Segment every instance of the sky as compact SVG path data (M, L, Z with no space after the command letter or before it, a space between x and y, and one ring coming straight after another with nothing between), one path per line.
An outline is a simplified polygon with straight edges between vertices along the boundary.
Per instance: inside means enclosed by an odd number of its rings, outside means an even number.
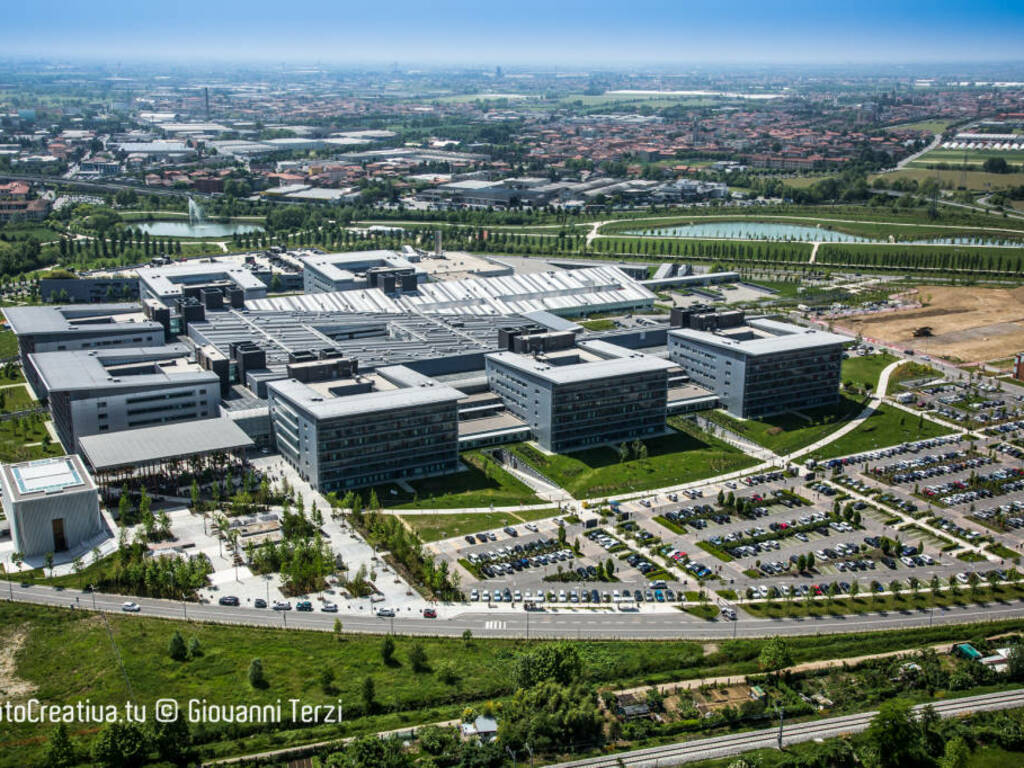
M1018 61L1024 59L1024 2L981 0L731 0L497 0L301 0L294 4L279 0L89 0L5 2L0 25L0 57L86 58L110 63L137 60L188 61L299 62L346 65L401 64L511 66L575 64L612 69L620 65L749 64L843 64Z

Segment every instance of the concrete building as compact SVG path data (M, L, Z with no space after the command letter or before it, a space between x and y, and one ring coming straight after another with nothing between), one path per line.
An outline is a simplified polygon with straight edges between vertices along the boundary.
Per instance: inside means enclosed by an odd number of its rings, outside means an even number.
M486 356L486 372L490 388L502 397L507 409L530 425L535 440L546 449L558 453L565 453L604 443L618 443L660 435L666 428L668 371L676 366L666 360L601 342L594 342L591 349L575 348L541 353L530 356L509 351L496 352Z
M70 455L0 466L0 488L3 494L2 506L10 526L15 549L27 557L39 557L51 553L58 553L82 547L103 531L97 488L78 456Z
M687 318L675 317L685 326L669 331L668 342L670 359L679 365L694 382L719 396L722 406L734 415L743 418L760 418L784 412L833 405L838 402L843 345L849 341L847 337L766 319L745 319L741 312L717 313L698 312Z
M292 378L267 384L272 422L279 452L314 488L325 493L426 476L452 473L458 469L458 403L464 393L400 366L384 367L374 374L305 382Z
M415 263L420 261L421 254L407 245L402 251L378 250L312 255L303 257L304 291L308 294L378 288L386 294L398 292L414 292L419 284L427 279L427 273Z
M142 299L154 299L167 306L182 298L196 298L204 302L209 309L216 309L226 305L237 308L243 306L244 301L266 297L267 284L245 266L235 262L204 259L173 263L165 266L138 269L139 294Z
M158 346L164 344L165 332L162 324L147 320L138 304L96 304L85 306L43 306L5 307L3 311L12 330L17 336L20 356L26 378L40 399L45 399L45 390L40 384L38 375L30 358L32 354L43 352L100 349L120 347Z
M181 343L168 346L36 353L30 356L33 367L38 372L40 392L48 398L55 429L62 444L70 452L78 451L78 438L88 435L118 431L174 422L213 418L219 416L220 380L216 373L204 370L192 360L189 348Z

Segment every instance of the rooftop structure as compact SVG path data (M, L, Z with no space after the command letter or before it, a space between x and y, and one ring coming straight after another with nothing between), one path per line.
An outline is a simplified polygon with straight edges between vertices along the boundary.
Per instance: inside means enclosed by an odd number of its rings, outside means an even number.
M240 300L256 299L265 297L267 285L244 266L235 262L206 259L177 262L159 267L145 267L138 270L141 299L155 299L166 305L176 299L183 297L189 287L198 290L204 287L220 287L241 292Z
M421 254L407 245L402 251L379 250L310 255L302 258L304 273L304 287L307 294L368 288L380 288L387 293L392 293L399 288L403 291L415 291L418 284L426 279L426 274L415 262L420 262ZM385 282L385 275L389 276Z

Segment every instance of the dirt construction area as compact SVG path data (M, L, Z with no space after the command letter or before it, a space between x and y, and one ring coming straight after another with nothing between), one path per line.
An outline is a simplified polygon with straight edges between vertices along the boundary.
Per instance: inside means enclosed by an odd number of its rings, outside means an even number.
M980 288L967 286L919 286L920 297L924 306L914 309L844 320L841 328L869 339L902 345L919 353L958 359L963 362L976 362L1004 358L1009 354L1024 349L1024 287L1013 289ZM931 336L914 337L914 331L923 327L931 328Z

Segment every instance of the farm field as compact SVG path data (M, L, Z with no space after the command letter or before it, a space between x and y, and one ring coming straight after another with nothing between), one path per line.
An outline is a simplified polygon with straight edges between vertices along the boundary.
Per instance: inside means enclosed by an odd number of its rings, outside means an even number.
M955 189L965 185L967 189L986 191L1017 186L1024 184L1024 173L1013 173L999 174L970 170L964 174L959 170L932 170L924 168L904 168L897 171L880 175L890 183L898 179L921 183L930 179L935 179L944 187ZM880 176L869 177L869 183ZM962 180L966 175L966 183Z
M843 329L866 338L901 344L925 354L959 359L965 362L1003 358L1007 350L1024 348L1024 288L1006 289L965 286L919 286L925 307L860 318L843 320ZM932 337L914 337L914 330L922 327L931 327Z

